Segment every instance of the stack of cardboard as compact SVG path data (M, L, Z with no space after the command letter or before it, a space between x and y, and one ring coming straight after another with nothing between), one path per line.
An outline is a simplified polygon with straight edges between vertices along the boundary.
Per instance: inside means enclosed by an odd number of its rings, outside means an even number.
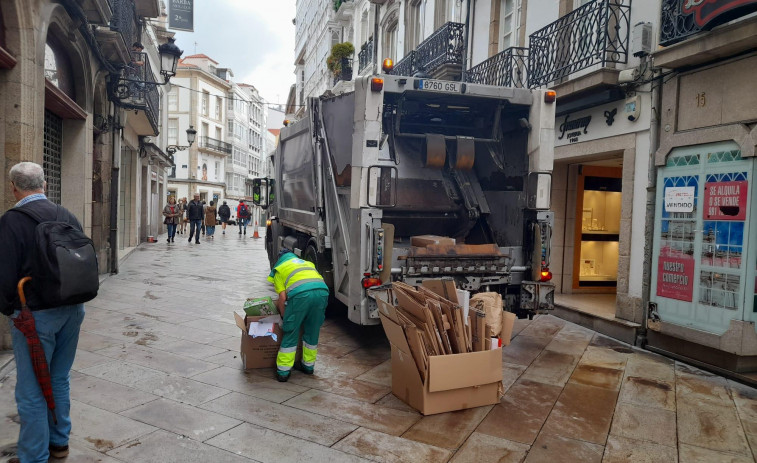
M492 329L487 327L485 311L474 304L466 311L466 306L458 303L457 291L452 280L426 280L419 289L402 283L394 283L392 289L377 299L381 320L392 347L392 387L395 395L425 415L498 403L500 394L502 375L502 345L508 345L515 317L511 314L502 317L498 338L493 337Z

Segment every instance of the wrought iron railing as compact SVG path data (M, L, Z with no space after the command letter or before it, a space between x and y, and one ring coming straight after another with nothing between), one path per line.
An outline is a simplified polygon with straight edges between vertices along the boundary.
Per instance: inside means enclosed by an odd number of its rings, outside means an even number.
M464 24L451 22L447 22L430 36L418 45L413 54L413 65L416 70L432 73L442 66L451 64L454 65L462 65L462 61L464 50Z
M133 43L139 41L139 37L136 11L134 0L110 0L110 5L113 12L110 25L110 29L120 33L127 48L131 49Z
M200 147L210 149L228 154L232 154L232 145L217 139L206 136L200 136Z
M393 69L390 74L404 76L412 76L416 71L414 64L414 58L415 52L411 51L402 58L402 59L395 64Z
M627 63L628 51L630 17L630 0L595 0L580 7L554 22L530 35L530 57L529 78L530 86L535 87L545 86L594 65L606 66L610 63Z
M683 0L662 0L661 12L660 41L660 45L665 46L671 45L684 39L701 31L702 29L694 20L694 13L692 12L687 14L683 12Z
M341 59L340 70L339 74L335 75L333 84L336 85L338 81L342 80L345 81L351 81L353 76L352 59L345 57Z
M361 73L372 63L373 57L373 50L374 42L372 37L361 46L360 51L358 55L359 68L358 72Z
M509 87L528 88L527 70L529 65L528 52L528 48L514 47L510 47L475 66L469 69L466 73L466 81L473 83Z
M160 97L155 76L151 67L148 54L143 52L132 52L130 63L122 68L121 77L115 87L114 95L118 98L120 106L132 109L145 110L152 126L157 132L160 107Z

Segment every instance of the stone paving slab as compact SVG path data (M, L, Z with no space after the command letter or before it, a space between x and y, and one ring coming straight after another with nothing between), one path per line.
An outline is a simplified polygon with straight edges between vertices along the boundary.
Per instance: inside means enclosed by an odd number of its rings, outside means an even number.
M315 376L305 376L295 370L288 384L274 381L272 369L242 371L239 355L240 335L231 315L247 297L274 295L265 279L269 271L262 241L228 235L200 245L156 243L139 246L121 266L121 273L105 279L99 297L88 304L72 378L72 430L70 462L231 462L252 461L277 463L378 461L383 462L623 462L740 463L754 460L753 449L757 449L757 390L689 366L627 345L549 315L515 321L512 343L503 349L503 387L505 394L497 405L424 417L391 394L391 365L389 348L380 326L359 327L337 313L329 315L322 328ZM15 371L12 364L0 372L0 451L14 445L19 426L13 394Z

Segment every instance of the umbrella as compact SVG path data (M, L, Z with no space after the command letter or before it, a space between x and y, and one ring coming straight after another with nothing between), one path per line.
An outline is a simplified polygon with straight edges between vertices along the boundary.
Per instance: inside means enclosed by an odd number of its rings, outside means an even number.
M23 288L24 284L31 280L31 277L24 277L19 282L17 287L20 301L22 305L21 313L13 320L14 326L25 336L30 353L31 362L38 382L45 398L48 409L52 412L53 422L57 425L57 420L54 412L55 404L52 388L50 374L43 347L37 333L34 318L26 303L26 299Z

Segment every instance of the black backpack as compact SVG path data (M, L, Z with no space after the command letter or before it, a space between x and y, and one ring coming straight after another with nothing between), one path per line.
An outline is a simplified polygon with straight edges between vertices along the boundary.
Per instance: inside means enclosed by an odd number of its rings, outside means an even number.
M30 217L38 223L34 235L34 244L31 274L32 279L30 283L35 294L42 303L41 309L52 308L86 302L96 298L99 288L98 261L93 241L80 230L69 222L66 217L67 213L62 207L56 205L56 220L46 220L35 211L23 207L12 209Z
M241 218L247 218L250 216L249 211L246 205L245 204L241 204L240 207L240 214L239 214Z

